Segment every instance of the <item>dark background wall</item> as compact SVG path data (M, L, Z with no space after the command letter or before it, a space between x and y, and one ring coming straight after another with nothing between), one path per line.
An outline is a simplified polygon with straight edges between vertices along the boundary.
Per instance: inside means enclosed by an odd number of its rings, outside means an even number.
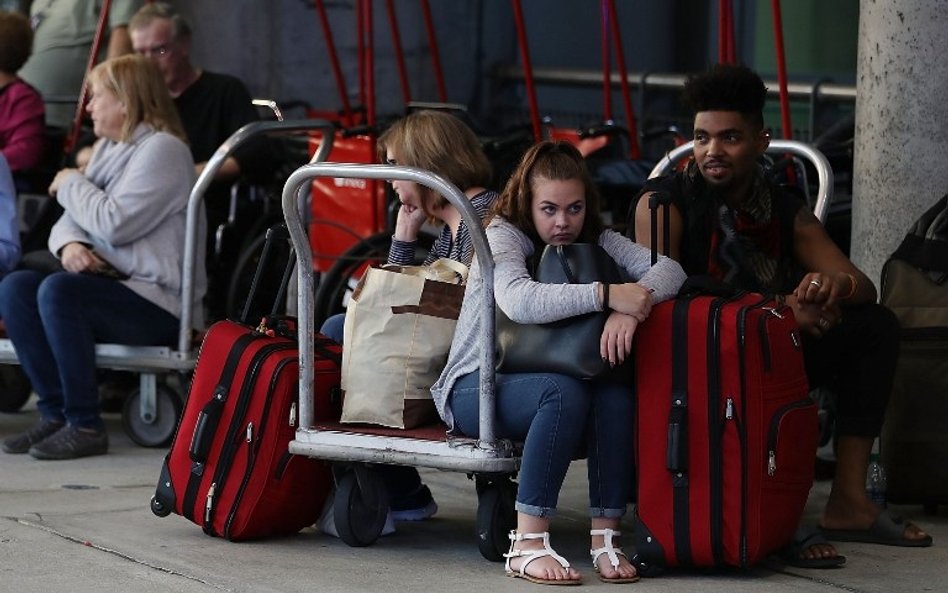
M256 96L272 98L282 103L301 101L319 109L337 110L342 104L331 73L326 45L312 0L237 1L213 0L186 2L180 0L174 3L193 20L195 31L195 62L209 69L232 73L243 78ZM495 129L529 120L524 85L495 73L500 69L521 66L512 3L502 0L432 0L431 6L449 101L464 104L484 127ZM717 60L717 0L616 1L627 70L638 76L644 73L686 73L701 69ZM854 82L858 0L795 0L783 3L784 38L790 81L810 82L820 80L850 85ZM600 3L595 0L523 0L524 17L534 70L559 69L597 73L601 67L599 21ZM437 100L435 81L419 0L394 0L413 100ZM734 4L738 57L772 80L776 75L770 2L737 0ZM559 125L574 125L602 117L602 93L599 85L541 84L538 91L539 110ZM373 2L377 114L397 114L404 110L384 2ZM326 0L325 4L351 102L358 103L359 90L354 0ZM650 125L681 115L673 92L649 92L646 102L637 88L633 93L637 116ZM794 101L794 126L798 134L807 134L809 101ZM617 90L613 95L615 118L623 119ZM826 126L841 110L834 104L828 111ZM780 124L774 101L769 123Z

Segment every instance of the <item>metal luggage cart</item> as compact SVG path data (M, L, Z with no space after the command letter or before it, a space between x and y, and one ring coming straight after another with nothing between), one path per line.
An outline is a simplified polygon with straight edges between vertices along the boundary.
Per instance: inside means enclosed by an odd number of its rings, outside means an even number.
M401 430L314 422L313 371L314 308L313 299L313 270L306 266L298 266L298 300L300 364L299 422L295 440L289 444L289 452L333 462L337 489L333 507L335 524L341 538L349 545L365 547L379 538L388 511L387 494L383 484L367 464L391 464L423 467L474 474L478 497L477 528L479 549L486 559L498 561L507 548L507 533L516 520L513 505L514 485L510 478L519 470L520 452L517 444L496 438L494 430L494 324L486 322L480 331L480 439L457 438L446 434L446 426ZM312 261L309 241L299 214L300 190L317 177L412 181L437 191L458 209L471 232L476 256L483 275L484 304L483 319L494 320L493 261L480 221L469 200L454 186L438 176L418 168L399 166L320 163L303 166L290 176L283 190L283 207L292 242L300 262Z
M183 396L157 377L174 373L184 378L193 369L196 359L192 328L195 263L198 251L197 238L199 217L202 213L204 194L225 160L236 148L256 135L322 130L328 133L324 136L327 140L314 155L311 162L324 160L331 149L333 124L322 120L301 120L303 121L255 122L245 125L230 136L211 157L191 190L187 207L186 230L183 260L181 295L182 306L177 347L157 346L134 346L118 344L96 344L96 368L132 371L140 374L139 386L125 401L122 413L123 428L132 440L140 446L157 447L166 445L172 439L183 405ZM4 337L0 342L0 364L19 364L12 341ZM186 389L187 381L181 380L181 387Z
M834 182L834 174L828 161L820 151L809 144L797 141L772 139L766 151L769 155L783 155L788 154L810 163L816 171L818 189L814 202L807 193L807 198L816 216L821 222L825 222L828 210L832 201ZM671 173L675 166L685 159L690 158L693 153L694 142L690 141L672 150L656 164L648 177L651 178ZM805 178L801 181L806 184ZM803 189L808 192L808 187Z

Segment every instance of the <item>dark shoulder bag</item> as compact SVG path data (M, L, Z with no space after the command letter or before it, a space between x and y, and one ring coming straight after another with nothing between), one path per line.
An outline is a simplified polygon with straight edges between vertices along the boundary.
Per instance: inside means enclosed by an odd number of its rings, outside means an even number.
M598 378L613 370L600 354L600 338L610 311L596 311L544 324L518 324L511 320L496 306L496 337L497 345L495 365L497 371L504 373L546 372L563 374L581 378ZM537 282L556 284L583 284L595 282L617 283L622 281L616 263L602 247L596 244L575 243L563 246L546 246L533 275Z

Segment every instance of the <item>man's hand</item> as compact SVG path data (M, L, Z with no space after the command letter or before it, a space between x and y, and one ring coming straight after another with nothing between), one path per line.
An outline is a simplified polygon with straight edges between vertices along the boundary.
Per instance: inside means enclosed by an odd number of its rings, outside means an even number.
M787 297L787 304L791 307L798 325L802 331L814 337L819 338L839 323L842 319L842 314L838 305L825 302L806 302L798 300L794 293Z

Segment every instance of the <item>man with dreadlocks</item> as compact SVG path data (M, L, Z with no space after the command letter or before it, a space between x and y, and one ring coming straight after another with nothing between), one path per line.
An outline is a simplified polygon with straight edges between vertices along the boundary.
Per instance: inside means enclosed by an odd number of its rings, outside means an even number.
M829 499L823 511L819 531L801 529L783 557L790 563L801 567L821 568L841 565L844 560L826 540L857 541L903 546L931 546L931 537L915 525L894 516L873 504L866 494L865 482L872 446L881 429L898 355L898 322L892 313L876 303L877 295L873 282L839 250L802 198L766 178L758 162L771 141L762 116L767 91L761 78L745 66L720 64L705 72L688 78L683 95L694 115L694 158L682 172L648 181L635 207L632 230L640 244L651 245L650 212L647 197L657 191L670 195L668 255L680 262L688 275L707 275L741 289L771 294L791 307L802 333L807 372L811 386L827 385L837 396L837 465Z

